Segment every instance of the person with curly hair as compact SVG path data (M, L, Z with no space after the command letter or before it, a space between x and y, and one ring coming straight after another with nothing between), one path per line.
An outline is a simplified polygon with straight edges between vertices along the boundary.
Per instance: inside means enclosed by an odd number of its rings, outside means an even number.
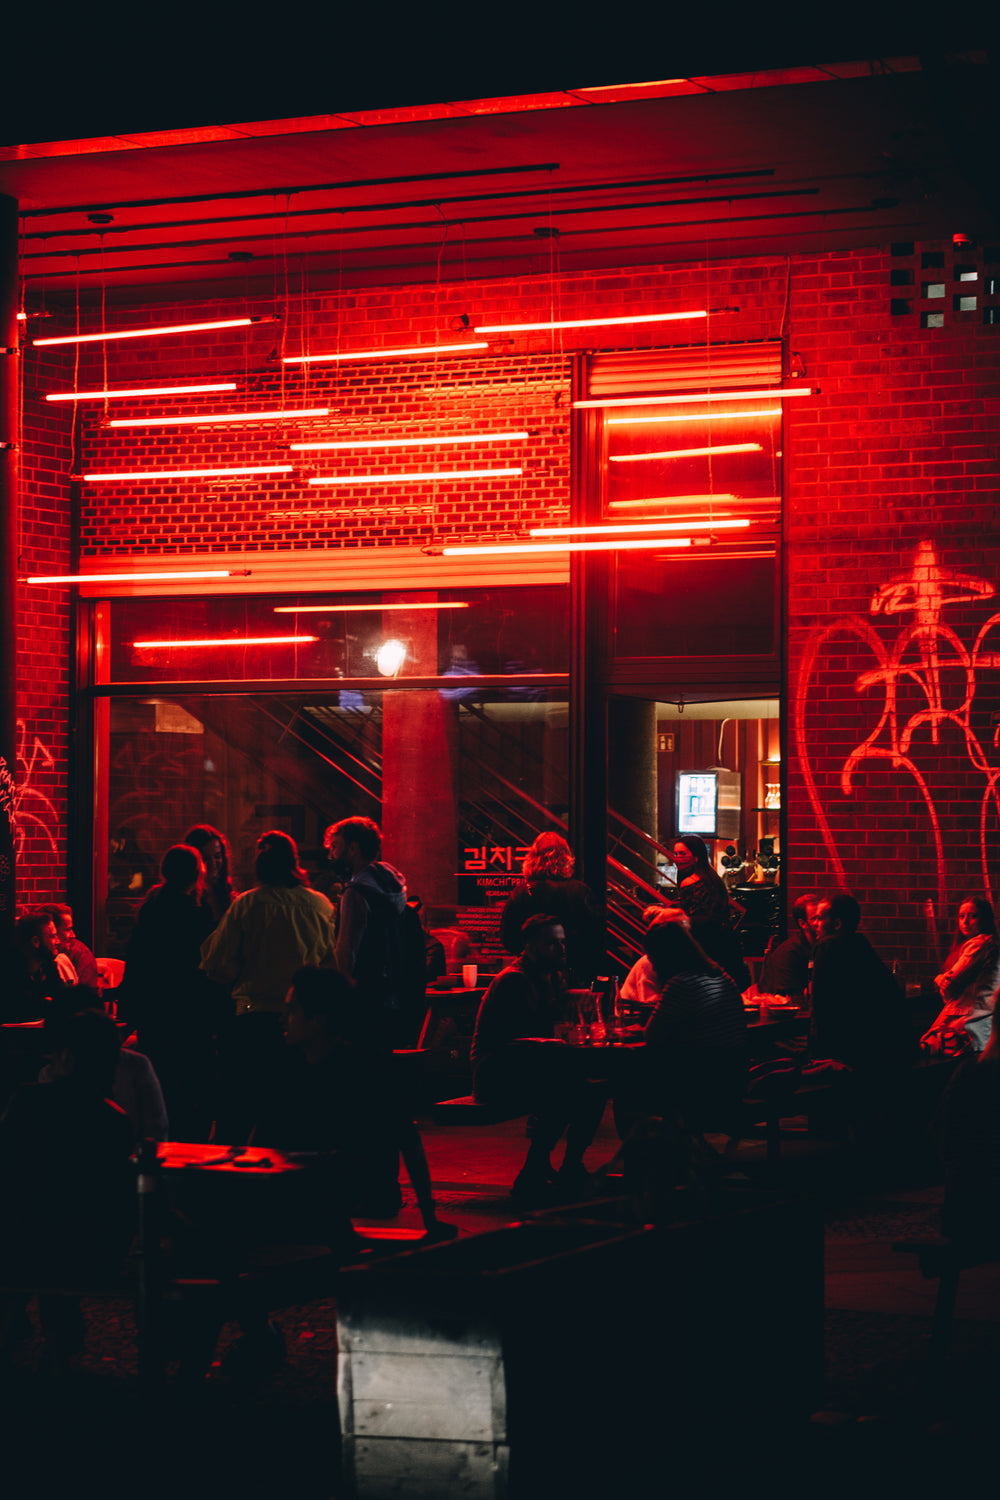
M571 987L588 986L605 963L604 912L590 888L581 880L574 878L574 857L565 838L554 832L542 832L526 852L522 866L524 880L507 902L502 915L500 936L504 947L513 955L522 952L522 929L529 916L542 913L555 917L565 930L567 976Z

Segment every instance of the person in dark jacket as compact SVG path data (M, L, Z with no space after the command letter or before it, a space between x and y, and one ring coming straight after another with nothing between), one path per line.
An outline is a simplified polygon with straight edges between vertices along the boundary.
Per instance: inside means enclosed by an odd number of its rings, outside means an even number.
M789 937L779 944L776 938L769 948L764 960L758 985L760 993L786 996L802 996L808 987L815 940L813 925L820 899L816 893L808 893L800 896L793 905L792 914L795 930Z
M809 1048L812 1058L833 1058L865 1076L915 1060L917 1044L896 981L867 939L858 930L861 915L859 903L848 892L821 899L814 921L817 943L813 962L812 1009Z
M523 925L532 914L547 914L557 919L565 931L567 979L571 987L589 987L596 975L604 969L604 915L599 902L584 881L573 878L574 857L566 840L554 831L539 834L528 850L522 865L524 883L517 887L505 906L501 920L501 941L509 953L519 954Z
M185 845L197 849L201 855L205 869L203 900L211 906L216 922L220 921L237 894L230 875L231 857L228 842L222 832L209 824L198 824L188 830L182 841Z
M16 923L5 968L5 980L0 1008L0 1018L5 1022L24 1022L38 1019L46 1014L52 1001L62 998L77 980L69 964L64 973L60 971L58 938L55 922L47 911L24 914Z
M677 870L677 888L673 899L689 917L691 924L691 935L709 957L723 968L741 992L750 986L750 977L743 960L738 939L731 923L731 902L723 881L712 867L707 846L700 836L686 834L678 837L674 843L672 853Z

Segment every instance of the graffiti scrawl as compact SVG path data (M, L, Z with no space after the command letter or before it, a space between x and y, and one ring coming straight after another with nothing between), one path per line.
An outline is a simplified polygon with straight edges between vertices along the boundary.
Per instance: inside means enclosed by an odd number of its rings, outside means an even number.
M59 825L58 813L54 804L41 790L36 783L40 772L55 769L56 761L37 734L30 737L25 721L17 720L17 758L18 780L13 792L12 805L12 817L15 856L20 856L29 832L41 833L47 840L53 855L59 853L54 831Z

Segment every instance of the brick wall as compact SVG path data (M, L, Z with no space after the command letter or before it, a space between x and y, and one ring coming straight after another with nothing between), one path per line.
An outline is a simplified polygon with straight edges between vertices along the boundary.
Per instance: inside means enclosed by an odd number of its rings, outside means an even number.
M183 380L234 380L236 391L188 398L196 411L328 405L330 417L296 427L108 428L99 403L86 403L83 444L85 472L294 461L293 475L236 480L85 486L81 544L87 554L388 545L465 534L503 536L539 518L563 515L568 501L568 356L578 348L664 347L703 340L705 323L514 335L485 352L417 362L283 366L279 355L467 340L469 325L708 306L711 344L786 336L790 359L820 395L789 403L786 421L789 726L787 878L793 890L848 884L864 903L868 931L889 957L926 973L963 893L983 889L983 843L991 879L997 879L996 810L991 808L993 712L1000 709L990 630L973 661L975 638L994 612L998 551L995 539L998 328L982 320L990 252L970 252L978 281L959 283L950 244L741 261L503 282L365 291L256 304L190 304L118 311L114 320L123 327L282 310L283 323L109 346L80 357L79 388ZM421 467L523 466L520 478L426 483L397 487L308 486L309 475L393 471L418 465L386 449L290 455L290 441L355 439L371 425L390 435L528 430L518 443L419 450ZM111 418L157 413L151 401L109 403ZM73 354L62 354L52 388L72 387ZM930 278L947 286L944 299L919 296ZM969 312L954 305L960 288L978 302ZM53 640L65 638L58 593ZM941 311L941 327L921 327L925 314ZM884 716L893 692L898 717Z

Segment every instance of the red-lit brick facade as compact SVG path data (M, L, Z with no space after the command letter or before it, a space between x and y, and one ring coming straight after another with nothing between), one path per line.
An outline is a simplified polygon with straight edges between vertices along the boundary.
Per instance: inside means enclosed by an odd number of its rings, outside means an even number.
M989 811L995 751L991 716L1000 706L989 632L973 660L977 635L993 613L1000 550L995 543L999 329L983 321L984 252L978 251L975 311L955 310L951 245L918 246L902 259L886 246L846 252L490 282L299 296L250 305L249 313L286 312L284 323L124 344L80 355L80 389L151 382L235 379L238 391L205 397L205 407L329 406L330 421L305 427L108 429L98 403L87 403L81 440L83 472L288 461L288 441L349 436L353 425L374 417L396 431L431 434L437 427L526 430L527 440L476 450L476 461L524 466L522 478L409 485L386 505L378 492L308 487L306 474L337 474L342 454L296 455L295 474L158 487L86 484L80 522L81 556L408 545L462 535L501 537L545 518L565 519L569 496L569 356L581 348L649 348L698 342L697 325L638 326L626 341L621 330L514 335L511 343L456 359L298 367L279 363L282 354L472 338L463 321L492 323L706 306L725 310L708 319L709 345L784 338L790 372L820 389L813 399L790 402L786 418L787 822L784 873L792 890L848 884L865 905L867 930L887 956L926 973L961 895L983 889L982 848L995 883L997 810ZM33 783L53 807L51 832L25 822L19 900L57 893L65 844L66 713L70 654L65 592L23 593L20 701L28 746L41 745ZM37 391L73 388L73 350L40 370L29 363L25 423L25 563L63 566L69 560L68 410L45 405ZM947 297L894 311L890 272L941 252ZM242 314L230 301L116 310L119 327ZM944 308L943 327L920 327L920 308ZM398 461L372 452L371 471L390 472ZM898 714L883 718L889 690L899 682ZM850 762L867 738L870 758Z

